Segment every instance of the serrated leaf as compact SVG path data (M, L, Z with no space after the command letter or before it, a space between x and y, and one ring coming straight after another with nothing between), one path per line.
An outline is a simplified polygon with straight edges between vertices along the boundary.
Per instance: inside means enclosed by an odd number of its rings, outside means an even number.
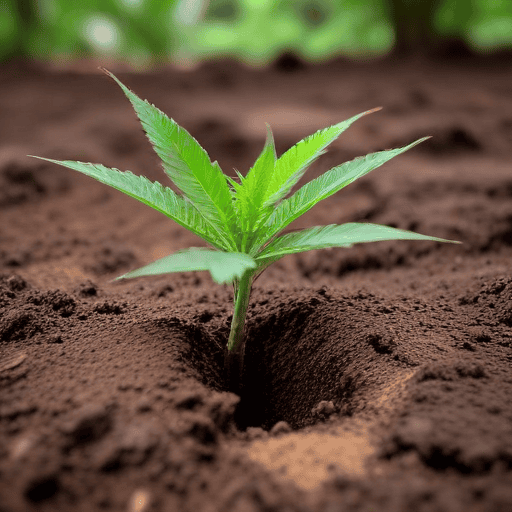
M357 115L347 120L327 128L320 130L302 140L287 151L276 161L275 165L274 172L266 190L264 198L264 205L269 206L275 204L288 194L293 186L297 183L311 164L320 156L325 152L325 148L335 140L353 123L360 118L370 113L380 110L380 108L376 108Z
M69 161L62 161L34 156L36 158L54 163L82 173L126 194L162 213L215 247L226 250L226 245L216 232L212 230L194 206L175 193L172 189L165 187L158 182L152 182L145 177L135 175L129 171L121 171L98 164Z
M424 240L441 242L460 243L457 242L381 225L368 223L349 223L341 225L318 226L286 234L277 238L261 251L256 260L260 266L268 258L274 259L289 254L334 247L350 247L354 244L390 240Z
M248 270L256 267L255 261L248 255L243 253L215 251L199 248L190 248L164 257L136 270L127 273L115 279L131 278L179 272L198 271L209 271L214 281L218 283L230 283L239 278Z
M164 171L184 195L180 196L171 189L144 177L89 163L43 159L81 172L125 193L163 213L220 250L192 248L172 254L125 274L118 279L191 271L208 271L217 283L233 283L235 304L227 347L225 363L229 388L238 393L244 352L243 330L253 279L269 265L287 254L334 247L349 247L354 244L384 240L425 240L441 242L456 242L380 225L352 223L341 225L318 226L279 236L279 232L317 203L335 193L345 186L425 139L421 139L402 148L371 154L336 167L308 183L289 198L284 199L304 174L309 165L325 152L326 147L359 118L378 109L367 111L339 124L320 130L299 142L277 160L273 135L268 125L265 147L245 178L236 170L239 182L223 174L217 162L212 163L207 153L187 131L149 102L140 99L111 73L104 70L121 88L132 104L147 136L163 163Z
M309 182L302 187L289 198L285 199L278 205L266 224L266 229L262 231L259 242L260 244L274 236L296 219L301 216L319 202L334 194L357 179L365 175L397 156L429 138L425 137L401 148L372 153L337 166Z
M233 228L236 221L235 212L232 203L232 196L224 175L216 161L212 163L207 153L189 133L156 107L145 100L141 99L121 82L111 72L104 71L116 81L132 104L148 138L162 161L164 170L169 177L203 216L208 223L229 243L232 249L236 249L236 242L233 236Z
M257 225L261 220L268 209L261 206L265 192L273 172L276 157L274 139L269 125L267 125L267 137L265 145L261 153L245 178L240 177L241 182L236 189L236 199L235 206L239 215L239 222L241 231L243 234L240 249L245 250L248 242L254 232Z
M267 132L267 136L265 144L261 153L243 181L243 186L237 192L237 202L240 204L250 204L250 208L251 212L258 211L261 207L268 187L273 175L276 158L276 153L275 144L271 128L268 124L266 124Z

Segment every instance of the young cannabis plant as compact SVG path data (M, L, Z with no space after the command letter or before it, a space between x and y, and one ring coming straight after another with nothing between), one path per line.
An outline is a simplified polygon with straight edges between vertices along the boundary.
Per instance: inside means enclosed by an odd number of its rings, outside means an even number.
M290 195L292 189L308 168L344 130L361 117L378 109L367 111L348 120L321 130L299 142L278 158L271 130L268 126L265 147L245 177L237 171L238 181L224 175L217 162L212 163L207 153L188 132L150 103L139 98L111 73L105 70L118 84L132 104L148 138L162 162L165 173L182 193L178 195L170 188L131 173L109 168L99 164L43 159L78 171L123 192L157 210L202 238L211 248L191 248L172 254L125 274L117 279L177 272L209 270L214 281L221 283L232 283L234 287L234 310L225 358L229 387L236 392L239 388L245 349L243 330L253 281L262 271L285 255L318 249L337 247L347 248L357 243L387 240L428 240L442 242L451 241L375 224L364 223L318 226L280 235L281 231L320 201L334 194L347 185L428 138L423 138L401 148L377 152L336 166Z

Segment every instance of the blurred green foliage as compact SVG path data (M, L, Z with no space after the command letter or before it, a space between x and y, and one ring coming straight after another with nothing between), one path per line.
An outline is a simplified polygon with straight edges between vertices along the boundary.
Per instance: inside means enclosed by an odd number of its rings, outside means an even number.
M284 51L292 51L309 60L326 59L336 54L359 56L384 54L399 46L424 48L437 38L460 39L479 52L512 46L512 0L166 0L81 0L0 0L0 60L17 55L28 55L40 58L81 57L95 55L123 58L144 63L153 59L171 57L181 62L219 55L233 55L251 63L266 63Z
M173 27L173 18L176 2L139 0L86 0L79 2L71 0L0 0L2 7L0 15L0 59L17 54L34 56L39 58L67 56L83 57L93 55L121 56L134 60L146 61L156 55L168 55L175 50L175 31Z
M295 0L246 0L242 1L222 0L212 0L199 23L188 25L177 20L183 35L182 44L178 51L179 57L208 56L221 52L234 54L249 62L268 61L284 50L293 50L308 59L321 59L335 54L382 53L389 51L393 44L393 30L385 10L384 0L363 1L359 0Z

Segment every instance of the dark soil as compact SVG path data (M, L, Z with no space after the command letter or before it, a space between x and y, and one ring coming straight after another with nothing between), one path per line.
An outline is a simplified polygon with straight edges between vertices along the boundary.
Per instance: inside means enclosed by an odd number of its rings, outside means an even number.
M466 58L435 63L414 60L355 63L336 61L314 68L289 58L267 70L252 70L232 62L212 63L188 72L170 68L133 75L111 65L123 82L184 125L225 169L247 170L263 146L266 121L273 126L279 154L309 133L376 106L385 108L353 125L309 171L307 179L358 155L406 144L424 135L434 136L316 207L291 228L351 221L380 223L464 242L461 246L423 242L385 242L285 257L256 281L247 320L247 350L242 399L224 389L223 356L232 308L232 290L214 284L207 273L177 274L113 283L112 278L178 249L201 244L198 239L157 212L78 173L30 158L25 155L98 162L167 182L129 104L118 86L101 72L18 63L3 64L0 79L0 511L247 512L504 512L512 509L512 62Z

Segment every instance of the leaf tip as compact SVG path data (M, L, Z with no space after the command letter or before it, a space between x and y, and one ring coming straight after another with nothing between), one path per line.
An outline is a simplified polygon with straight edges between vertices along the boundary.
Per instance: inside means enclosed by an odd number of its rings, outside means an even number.
M33 155L26 155L27 157L34 158L41 160L44 160L50 162L55 162L55 160L46 158L44 157Z
M130 272L129 272L119 276L118 276L110 280L111 283L115 282L119 282L120 281L129 278L127 277Z
M412 143L413 146L417 145L426 141L427 140L432 138L432 136L428 135L430 136L427 136L423 137Z
M99 69L109 77L113 79L115 81L120 85L122 85L118 78L110 71L102 66L99 66L98 69Z
M377 112L383 109L383 107L382 106L378 106L363 113L363 115L367 115L372 113Z
M132 91L127 87L111 72L105 68L101 66L98 68L101 69L105 74L111 78L122 88L126 95L128 93L132 93Z

